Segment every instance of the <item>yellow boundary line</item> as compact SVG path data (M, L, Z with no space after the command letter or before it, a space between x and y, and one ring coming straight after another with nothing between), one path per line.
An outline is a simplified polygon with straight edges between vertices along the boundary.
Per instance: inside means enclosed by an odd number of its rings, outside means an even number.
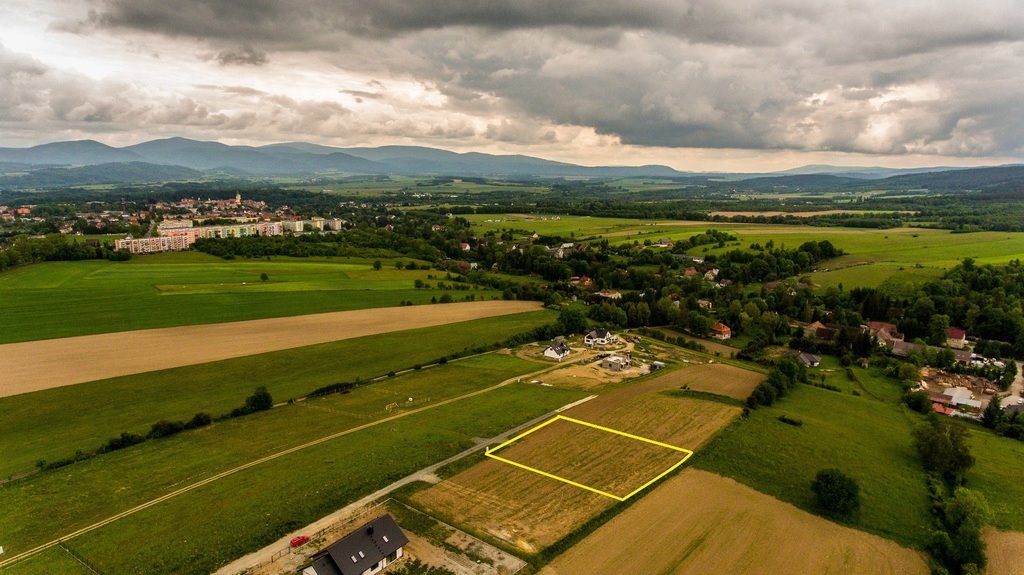
M618 430L561 415L556 416L492 448L488 447L485 451L486 456L513 466L607 497L620 501L625 501L653 484L682 465L695 453L690 450ZM646 443L680 452L685 453L682 459L644 484L624 496L617 495L529 466L495 455L496 452L537 431L559 420L563 420Z

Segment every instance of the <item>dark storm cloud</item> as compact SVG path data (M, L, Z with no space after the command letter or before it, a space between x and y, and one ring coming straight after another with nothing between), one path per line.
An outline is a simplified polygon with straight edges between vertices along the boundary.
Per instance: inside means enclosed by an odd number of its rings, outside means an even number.
M892 154L916 153L970 155L1024 154L1024 51L1024 12L1007 0L981 0L975 3L873 0L835 4L788 0L523 0L515 2L464 0L363 2L354 0L290 2L226 0L103 0L84 27L192 38L229 53L241 45L273 52L311 52L337 68L375 76L391 75L419 81L447 96L450 111L502 119L475 135L500 141L550 141L550 131L536 127L545 123L589 127L630 144L677 147L824 150Z
M216 55L215 60L222 66L233 66L237 65L260 66L267 64L269 60L266 53L255 49L252 46L244 45L234 50L223 50Z

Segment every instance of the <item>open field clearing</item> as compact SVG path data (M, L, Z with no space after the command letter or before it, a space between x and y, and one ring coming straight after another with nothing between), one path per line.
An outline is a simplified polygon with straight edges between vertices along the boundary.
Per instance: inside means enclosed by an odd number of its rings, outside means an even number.
M970 435L968 442L972 455L976 458L975 466L966 474L967 487L984 494L993 512L992 525L1000 530L1007 531L1024 532L1024 515L1021 511L1024 498L1024 442L999 436L984 428L969 425ZM1018 561L1024 561L1024 557L1018 555Z
M458 525L506 542L531 554L553 544L618 501L496 460L486 460L412 497L415 504ZM564 412L565 416L696 451L695 459L701 456L699 448L740 413L740 408L720 403L666 396L658 392L676 386L676 378L670 381L660 377L626 384ZM571 467L579 454L564 449L563 443L572 441L570 436L556 434L547 441L523 444L528 456L547 469ZM593 437L605 462L619 457L635 457L635 443L620 442L607 434ZM723 377L722 365L686 366L679 371L691 372L693 378ZM590 481L614 483L617 479L613 471L603 467L585 472ZM565 426L560 434L578 431ZM652 478L667 466L648 477Z
M986 575L1019 575L1023 572L1024 558L1020 555L1024 549L1024 532L1007 532L999 531L989 528L983 534L983 539L987 546L986 553L988 564L985 571Z
M207 325L147 330L0 345L0 364L7 365L4 384L0 387L0 397L13 395L101 379L245 356L406 329L412 329L537 310L540 306L535 301L493 301L456 303L433 306L384 308Z
M38 263L0 273L0 342L4 343L112 332L226 322L337 311L395 306L404 301L427 303L446 292L458 300L472 295L477 299L500 297L500 292L491 289L446 291L414 288L415 279L437 286L427 275L445 273L434 270L397 270L394 263L412 260L381 258L382 270L373 270L373 259L357 258L310 259L278 257L267 260L225 260L197 252L140 255L127 262L87 261ZM268 281L260 280L263 273L268 275Z
M691 468L668 480L623 513L613 518L542 570L540 575L589 575L595 573L694 575L738 573L785 573L793 575L816 575L828 573L928 574L928 565L921 554L881 538L832 523L723 477Z
M144 564L148 573L207 573L232 560L408 474L472 446L474 437L489 437L580 398L580 392L513 383L487 390L496 383L449 372L454 384L443 392L462 399L398 418L384 409L388 399L371 393L378 384L398 397L440 392L435 381L423 389L419 372L328 398L291 405L115 452L0 488L0 531L5 534L6 558L134 506L255 459L338 432L391 417L385 423L320 443L225 477L65 542L102 573L135 573ZM529 365L508 356L501 357L523 369ZM482 392L463 398L465 389Z
M730 397L741 401L746 399L765 378L763 374L724 364L716 368L716 377L696 377L687 370L679 370L668 373L660 377L667 385L671 384L675 387Z
M790 216L800 218L804 218L816 216L848 214L891 214L895 213L912 214L916 212L885 210L854 210L835 209L831 210L805 211L720 211L709 212L711 216L734 217L734 216L753 217L763 217Z
M317 388L339 382L364 380L436 361L441 357L502 340L510 334L522 332L551 321L552 312L542 311L339 341L326 344L75 385L0 399L0 478L30 470L38 460L52 461L73 456L76 450L91 451L125 431L144 435L152 424L161 419L186 421L199 411L218 416L240 406L256 385L264 385L278 402L305 395ZM506 356L490 354L476 358L449 363L449 368L465 369L487 365L504 370ZM449 371L432 368L418 372L420 377L432 381L442 390L448 384ZM371 393L389 388L385 385L365 387ZM524 362L536 369L543 366ZM387 403L407 398L398 396ZM413 397L422 401L424 393Z

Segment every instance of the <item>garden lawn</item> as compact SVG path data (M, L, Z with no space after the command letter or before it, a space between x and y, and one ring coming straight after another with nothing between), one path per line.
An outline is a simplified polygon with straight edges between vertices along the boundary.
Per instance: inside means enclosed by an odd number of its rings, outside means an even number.
M0 398L0 478L31 470L38 460L52 461L73 456L76 451L94 451L111 438L125 431L145 435L152 424L162 419L186 421L199 411L218 416L242 405L258 385L265 385L278 403L304 395L320 387L336 383L368 379L438 361L442 357L502 341L512 335L531 330L554 320L553 312L541 311L421 329L402 331L191 366L115 378ZM503 357L489 355L469 363L453 361L452 366L477 365L481 362L498 366L509 365ZM537 364L528 364L521 369L538 368Z

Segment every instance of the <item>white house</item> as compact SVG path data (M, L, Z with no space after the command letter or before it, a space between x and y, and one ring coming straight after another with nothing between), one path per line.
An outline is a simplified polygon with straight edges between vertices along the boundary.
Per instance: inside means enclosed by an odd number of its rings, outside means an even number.
M545 349L544 356L548 358L560 361L570 354L570 349L565 342L559 342Z
M618 338L607 329L599 328L591 331L584 336L584 342L586 346L603 345L609 345L617 342Z

